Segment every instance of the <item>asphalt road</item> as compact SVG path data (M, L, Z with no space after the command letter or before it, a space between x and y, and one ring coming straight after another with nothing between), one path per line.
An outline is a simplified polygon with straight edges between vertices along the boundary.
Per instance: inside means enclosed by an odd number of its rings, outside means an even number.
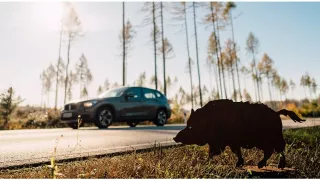
M64 159L85 156L104 154L126 150L141 149L153 146L155 142L165 145L174 144L172 139L185 125L178 124L174 125L165 125L164 127L148 126L138 126L134 128L131 128L127 126L112 126L108 129L100 130L97 128L92 127L88 128L81 128L78 130L73 130L70 128L48 129L22 130L0 131L0 168L19 165L36 163L49 161L54 154L54 148L56 145L56 159ZM320 119L307 119L306 123L295 123L290 120L284 120L283 123L284 129L289 128L296 128L309 126L320 125Z

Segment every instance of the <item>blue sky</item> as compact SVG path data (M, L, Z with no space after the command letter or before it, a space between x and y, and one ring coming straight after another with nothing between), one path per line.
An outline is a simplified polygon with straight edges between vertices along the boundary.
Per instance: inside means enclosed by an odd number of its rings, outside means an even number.
M297 99L304 98L304 92L300 85L300 78L306 71L320 83L319 61L320 37L320 25L318 21L320 17L320 3L315 3L243 2L237 2L237 8L233 11L234 17L241 13L243 14L234 20L235 39L240 47L240 54L241 64L248 65L252 57L246 53L245 47L248 34L252 31L260 41L259 53L256 58L260 60L264 52L268 53L281 76L288 80L292 79L298 85L293 94ZM59 22L62 6L58 3L1 2L0 7L0 22L1 26L0 33L1 64L0 71L0 90L2 91L12 85L17 94L26 100L24 104L38 105L41 100L41 82L39 78L41 71L57 60L59 43ZM117 82L121 85L122 79L121 55L120 42L118 37L122 24L122 2L75 2L75 6L80 19L86 32L86 36L76 41L71 50L71 68L73 68L83 52L87 58L89 66L93 74L93 81L89 86L89 96L96 96L98 87L103 84L106 78L111 82ZM133 43L133 48L128 59L128 84L132 84L144 70L149 78L154 72L153 50L150 36L151 26L140 27L145 14L139 11L144 3L127 2L126 7L126 19L130 20L136 29L137 33ZM167 61L167 74L172 77L177 76L178 80L178 85L170 90L169 97L181 86L189 92L189 77L185 70L187 58L185 36L175 24L168 11L164 15L165 30L164 34L172 44L175 52L175 57ZM209 89L215 86L214 76L211 83L205 64L207 53L207 40L212 30L199 24L198 29L200 70L201 70L202 85L206 85ZM190 34L189 40L192 60L196 60L195 55L194 30L192 16L190 12L188 26ZM241 77L241 87L245 84L252 97L254 98L252 79ZM223 42L232 36L228 27L221 35ZM65 62L67 45L65 41L62 46L62 57ZM158 73L162 78L162 62L159 55ZM74 85L74 98L79 98L79 86ZM265 82L263 83L264 100L269 98ZM206 11L198 9L199 22ZM50 93L50 104L52 107L54 100L54 93ZM197 84L196 67L195 65L193 81ZM61 89L59 99L59 104L61 107L63 98ZM292 98L292 93L288 92L288 97ZM278 98L278 93L273 96Z

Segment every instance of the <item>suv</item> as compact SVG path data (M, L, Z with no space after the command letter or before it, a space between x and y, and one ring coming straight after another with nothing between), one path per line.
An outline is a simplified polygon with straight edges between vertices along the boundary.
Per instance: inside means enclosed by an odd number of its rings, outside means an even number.
M126 122L131 127L135 127L139 122L146 121L151 121L158 126L162 126L167 123L167 119L171 117L171 109L167 98L163 94L156 90L143 87L121 87L109 90L103 93L97 98L84 101L75 102L66 104L61 113L61 122L67 124L74 129L82 126L84 122L93 122L98 128L106 128L112 124L112 122ZM81 123L78 125L78 115L81 119Z

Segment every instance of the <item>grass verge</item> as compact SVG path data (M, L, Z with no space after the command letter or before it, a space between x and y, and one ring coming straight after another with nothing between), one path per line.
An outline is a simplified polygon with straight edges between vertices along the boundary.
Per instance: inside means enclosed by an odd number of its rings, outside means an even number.
M148 152L138 153L131 153L119 156L95 158L91 158L79 161L67 162L58 164L60 175L56 178L166 178L256 178L254 177L271 178L266 174L254 174L250 171L245 171L234 167L237 159L228 147L220 156L217 156L210 161L207 161L207 156L208 146L184 146L164 149L157 147ZM285 130L284 133L285 138L288 143L286 150L287 167L297 169L286 174L272 174L272 177L299 178L320 178L320 132L320 126L316 127L306 128L301 129ZM45 166L27 168L12 170L4 170L0 171L0 178L50 178L50 170ZM263 156L262 150L254 149L242 149L242 153L245 160L245 165L252 166L256 166ZM270 165L277 164L279 159L278 154L273 154L267 163Z

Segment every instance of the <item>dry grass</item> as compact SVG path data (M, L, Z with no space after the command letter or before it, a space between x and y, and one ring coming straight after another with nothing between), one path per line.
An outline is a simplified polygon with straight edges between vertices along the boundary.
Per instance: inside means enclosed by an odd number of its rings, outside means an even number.
M19 107L13 114L13 115L8 124L6 128L2 127L3 121L0 116L0 130L3 129L9 130L28 129L37 129L60 128L64 128L69 126L60 122L60 110L46 109L31 107ZM182 123L184 122L182 114L177 113L173 112L172 117L168 120L168 124ZM114 126L127 126L127 123L123 122L116 122L111 125ZM141 122L140 125L154 125L153 122L147 121L143 122ZM84 127L94 127L94 123L86 123L85 122Z
M19 107L13 114L6 128L2 127L0 127L0 129L12 130L23 129L35 129L56 128L60 128L67 127L67 125L62 123L60 123L60 111L58 110L48 109L44 109L32 107ZM0 125L4 124L3 123L1 119L0 120Z
M266 174L257 175L234 167L237 159L235 155L228 148L219 156L214 157L211 161L207 161L207 156L208 146L198 147L200 146L184 146L166 149L154 148L151 152L137 153L131 153L126 155L110 157L96 158L92 158L84 160L58 164L58 172L62 174L57 178L167 178L255 178L252 176L257 176L265 178L271 178ZM275 177L298 178L320 178L320 148L319 144L313 143L305 143L297 145L294 140L296 137L294 131L301 132L305 130L291 130L285 132L285 138L293 142L287 146L286 151L287 167L291 167L297 170L286 174L279 174ZM51 178L51 171L46 165L40 167L19 169L15 170L4 170L0 171L0 178ZM243 148L243 156L245 160L245 165L256 166L258 162L262 159L263 155L262 151L255 149L248 150ZM320 127L306 129L309 135L305 137L318 136ZM273 165L278 163L279 158L277 154L273 154L267 163ZM314 139L319 143L320 137Z

